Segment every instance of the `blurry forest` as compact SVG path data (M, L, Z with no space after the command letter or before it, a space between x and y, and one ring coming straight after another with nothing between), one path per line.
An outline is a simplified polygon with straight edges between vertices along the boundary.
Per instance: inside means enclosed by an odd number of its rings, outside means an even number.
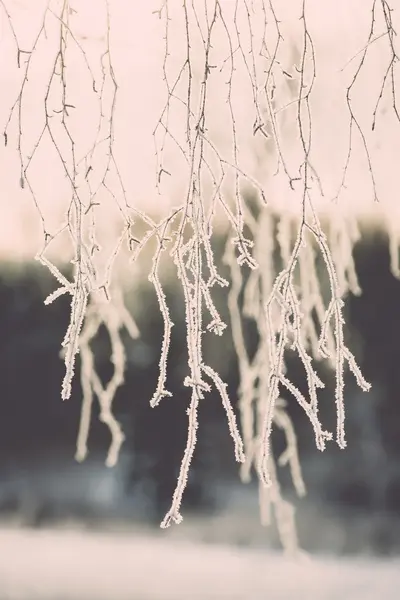
M63 403L59 395L64 366L60 356L60 346L68 323L70 307L65 296L47 308L42 301L54 289L55 281L40 264L2 264L0 270L0 499L1 521L16 521L33 528L74 520L91 527L128 523L133 527L156 527L170 504L187 435L186 412L189 394L182 384L187 368L183 301L173 279L167 273L164 287L174 326L169 371L169 389L175 393L153 410L149 404L156 385L163 327L155 293L147 278L130 295L128 282L126 299L142 335L137 341L126 338L127 358L126 384L118 391L114 409L127 437L118 466L109 470L104 464L110 437L105 426L98 421L95 408L89 440L89 457L80 465L74 459L81 400L79 365L71 399ZM316 451L311 427L296 403L288 398L288 409L294 421L308 494L304 500L294 499L297 509L300 544L307 549L351 553L400 553L400 428L398 346L400 338L400 282L390 274L388 240L382 232L365 233L354 251L362 296L346 298L347 340L367 378L374 386L368 395L357 390L350 375L345 392L348 448L342 452L332 443L323 454ZM221 402L214 392L207 395L201 405L198 444L183 505L184 523L177 530L190 528L201 519L203 535L242 544L276 544L276 532L259 526L256 483L244 486L240 482ZM229 327L217 341L205 339L205 356L228 384L234 406L239 382ZM110 377L109 342L104 329L93 344L98 370L104 382ZM334 381L331 373L331 385L321 392L321 418L329 427L336 421L331 399ZM306 382L294 359L287 362L294 384L306 392ZM292 499L290 477L281 474L286 496ZM228 318L222 290L219 306L223 318ZM283 441L278 432L272 433L275 451ZM257 334L250 326L246 332L250 347ZM224 240L219 238L216 253L221 255Z

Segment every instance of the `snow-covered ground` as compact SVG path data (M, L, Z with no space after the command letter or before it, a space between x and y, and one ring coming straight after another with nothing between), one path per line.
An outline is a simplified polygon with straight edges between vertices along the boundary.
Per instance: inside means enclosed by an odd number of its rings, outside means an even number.
M154 535L138 536L131 533L98 533L85 531L4 529L0 529L0 600L215 600L225 598L231 600L398 600L400 585L400 560L347 560L327 558L314 558L297 561L272 552L173 541L161 532Z

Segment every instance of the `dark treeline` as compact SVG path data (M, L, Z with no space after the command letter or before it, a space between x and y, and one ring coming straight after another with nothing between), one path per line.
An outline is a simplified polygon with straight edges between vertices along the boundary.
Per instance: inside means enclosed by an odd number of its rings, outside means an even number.
M348 449L342 453L332 443L322 455L316 451L311 428L292 398L288 398L288 409L296 424L300 450L309 496L338 508L349 507L368 512L379 511L400 515L400 427L398 347L400 336L400 283L390 274L387 238L377 234L356 248L355 255L363 296L349 298L346 307L348 340L367 379L373 383L373 391L366 395L356 391L351 374L347 374L346 408ZM69 320L69 298L63 296L47 308L42 301L55 287L55 282L42 266L35 263L20 266L3 264L0 273L0 510L10 510L10 504L18 509L18 500L1 493L5 478L28 463L35 470L33 456L73 463L80 408L79 359L71 400L62 403L60 389L64 368L59 349ZM119 391L115 403L115 411L125 430L123 489L129 502L134 503L137 488L142 488L146 506L145 513L150 523L159 520L169 506L186 440L189 391L182 386L187 370L186 337L183 301L173 280L165 281L165 291L174 323L167 389L174 393L153 410L148 406L157 382L163 325L154 291L146 280L131 299L127 288L127 306L140 308L137 321L142 335L137 341L126 338L127 360L126 383ZM198 445L184 502L185 511L218 509L218 502L213 492L213 482L238 478L232 444L218 394L211 392L201 405ZM227 382L232 400L236 407L238 382L235 358L228 326L221 338L205 335L205 356ZM97 419L98 411L95 407L89 442L90 456L104 459L109 442L108 430ZM110 378L109 343L105 330L101 330L93 345L98 370L103 381ZM321 395L321 414L328 427L335 428L335 415L332 406L333 376L323 371L323 378L330 383ZM303 373L289 355L288 364L293 381L301 389L305 389ZM224 319L229 319L224 303L224 290L216 301ZM257 330L249 323L247 334L250 345L256 343ZM274 432L274 449L279 450L283 440ZM290 479L284 470L281 478L289 486ZM73 465L77 472L85 465Z

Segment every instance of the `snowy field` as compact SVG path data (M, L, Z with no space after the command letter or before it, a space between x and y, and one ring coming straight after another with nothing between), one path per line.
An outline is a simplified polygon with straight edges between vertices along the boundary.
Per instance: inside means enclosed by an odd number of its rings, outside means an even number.
M348 560L312 558L299 561L269 552L173 541L161 536L134 536L130 533L98 533L82 531L4 529L0 530L0 600L216 600L222 598L232 600L398 600L400 585L400 560Z

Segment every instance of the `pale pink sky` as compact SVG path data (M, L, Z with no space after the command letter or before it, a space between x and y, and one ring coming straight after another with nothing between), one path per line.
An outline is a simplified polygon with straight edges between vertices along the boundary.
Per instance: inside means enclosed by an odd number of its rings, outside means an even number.
M384 212L395 222L400 221L396 190L400 145L400 125L393 116L390 82L386 85L375 132L371 131L372 115L390 59L388 37L384 36L371 45L369 56L353 94L355 112L364 132L374 170L379 207L374 206L371 181L360 136L354 126L353 151L346 188L336 207L331 201L338 189L348 150L349 116L345 100L346 90L356 70L361 54L343 69L350 59L364 47L369 35L372 2L364 0L306 0L309 30L315 46L317 74L311 101L313 125L312 163L322 180L324 197L313 197L320 210L334 211L341 216L351 212L363 217ZM161 197L155 189L156 167L152 132L166 100L165 86L162 80L165 24L153 11L161 6L161 0L109 0L111 15L111 48L115 74L120 87L115 117L115 152L130 204L134 206L156 208L164 213L170 204L180 204L184 198L186 182L184 164L178 150L171 144L167 150L165 164L172 176L164 178ZM0 256L33 256L41 244L40 225L29 191L19 189L19 166L16 148L17 121L15 116L9 129L8 148L0 143ZM238 138L240 165L261 183L272 206L297 211L303 190L291 191L284 175L273 176L276 166L273 147L265 145L264 139L253 137L254 112L251 91L243 64L238 62L233 97ZM48 16L46 33L32 61L32 72L23 102L23 156L29 156L43 124L43 98L57 44L57 19ZM69 123L74 133L78 160L88 151L95 136L98 116L98 100L93 92L85 63L71 40L68 67L68 101L76 107ZM54 150L47 138L33 160L30 179L50 230L54 231L62 221L69 198L69 188ZM70 28L85 50L96 80L100 81L99 57L104 47L106 30L105 3L101 0L71 1ZM16 69L16 49L4 11L0 5L0 130L4 127L18 92L23 69ZM232 155L226 99L227 72L215 68L210 82L209 133L223 155L231 159ZM294 65L301 61L295 50L302 47L302 23L299 19L302 2L298 0L279 0L275 5L285 40L279 58L283 69L296 76ZM47 0L3 0L11 15L21 49L30 49L40 27ZM182 0L169 0L171 18L169 75L172 81L183 62L186 50L182 14ZM302 160L295 119L297 107L295 103L279 112L282 147L290 168L295 172ZM99 197L103 205L99 225L115 234L120 224L119 211L104 191ZM185 110L177 104L171 115L171 129L180 141L184 139ZM282 107L293 99L286 77L277 75L276 103ZM225 36L216 34L212 60L220 67L229 53ZM239 28L244 47L249 41L245 3L240 1ZM194 78L202 68L200 38L193 38ZM231 23L235 0L221 0L227 22ZM272 20L266 33L269 49L274 50L275 30ZM382 15L377 9L375 38L385 31ZM253 30L255 46L260 38L262 23ZM62 2L53 0L50 7L59 12ZM248 6L261 7L261 0L248 0ZM99 152L96 165L104 164L105 154ZM52 105L55 109L60 102L54 92ZM204 3L194 1L200 15Z

